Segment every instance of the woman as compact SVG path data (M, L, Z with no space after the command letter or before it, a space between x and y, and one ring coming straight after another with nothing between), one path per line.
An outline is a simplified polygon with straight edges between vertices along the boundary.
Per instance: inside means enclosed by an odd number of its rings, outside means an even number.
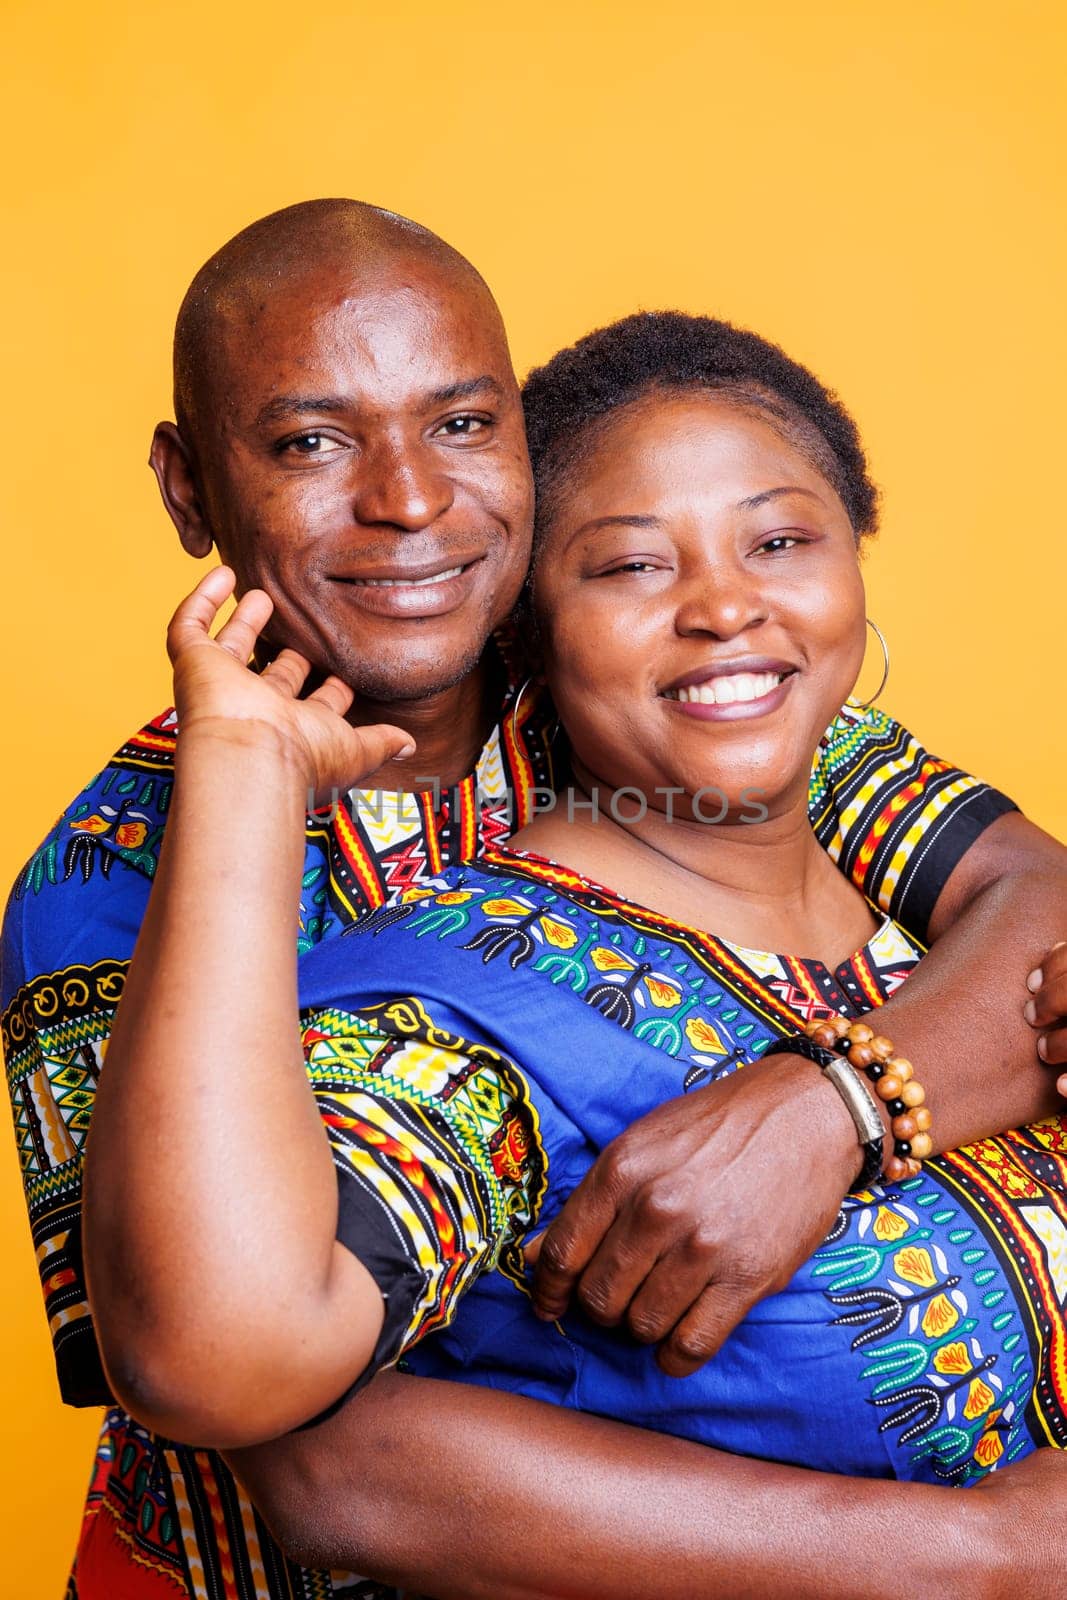
M257 681L239 667L266 615L265 597L247 596L214 647L204 631L226 588L214 575L179 615L172 640L187 762L169 847L175 864L142 945L111 1051L186 1069L194 1107L198 1079L232 1075L234 1116L251 1071L267 1086L278 1136L253 1181L236 1184L224 1153L233 1130L194 1116L174 1139L197 1138L206 1209L226 1221L209 1237L178 1240L147 1306L164 1317L197 1286L212 1305L216 1373L110 1369L134 1410L188 1435L240 1443L305 1421L402 1351L418 1371L504 1386L736 1451L853 1474L968 1484L1066 1434L1061 1251L1067 1236L1067 1163L1058 1123L915 1167L927 1148L918 1068L897 1062L895 1180L850 1197L824 1247L780 1294L758 1305L711 1364L680 1386L666 1375L692 1371L686 1349L707 1308L684 1259L665 1258L635 1294L660 1308L643 1332L663 1345L660 1371L646 1350L577 1318L544 1328L529 1314L521 1244L551 1219L601 1148L638 1115L714 1075L760 1072L759 1057L809 1021L868 1010L906 978L922 951L863 901L815 846L805 807L814 746L859 673L866 634L857 542L873 526L874 500L853 426L813 380L763 343L695 318L635 319L583 342L531 381L528 398L541 519L532 598L548 683L572 751L573 798L475 866L449 875L432 898L390 909L304 961L303 1044L318 1111L300 1067L291 931L303 794L371 772L406 741L397 730L350 730L336 683L296 704L305 667L285 654ZM248 853L228 886L234 926L203 899L212 850L201 824L223 792L249 807ZM111 1302L127 1241L120 1195L96 1190L90 1229L90 1268ZM827 1120L849 1114L836 1086L798 1056L811 1091L813 1164ZM263 936L248 970L241 897ZM145 1141L131 1138L129 1180L141 1192ZM110 1117L106 1139L139 1113L133 1101ZM331 1133L341 1192L321 1137L320 1116ZM264 898L262 851L277 887Z

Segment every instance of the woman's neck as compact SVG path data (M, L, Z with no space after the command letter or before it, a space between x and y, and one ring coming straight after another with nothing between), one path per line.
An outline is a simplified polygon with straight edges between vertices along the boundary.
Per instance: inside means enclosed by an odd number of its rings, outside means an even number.
M591 811L586 776L579 771L571 805L563 794L554 812L540 815L513 839L514 846L552 857L639 904L748 948L817 957L833 968L867 942L877 924L861 894L839 872L813 836L804 793L784 799L764 822L700 823L649 809L641 819L620 824L603 804L604 788L596 812Z

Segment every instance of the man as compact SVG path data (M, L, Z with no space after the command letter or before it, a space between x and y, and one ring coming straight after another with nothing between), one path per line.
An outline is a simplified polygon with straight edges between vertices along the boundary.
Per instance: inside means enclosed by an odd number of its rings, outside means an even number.
M276 602L267 640L299 649L322 675L335 671L355 690L354 721L397 724L417 739L418 755L383 766L374 786L309 817L299 939L306 948L521 824L553 777L549 730L540 697L521 693L515 645L500 635L526 574L532 505L519 396L498 311L477 272L445 244L412 223L352 202L313 202L262 220L230 242L197 275L179 314L175 348L176 423L157 428L151 461L185 549L202 558L216 546L244 588L263 586ZM1049 874L1064 874L1063 854L982 784L929 757L889 719L849 717L834 723L813 786L813 824L844 869L938 947L885 1019L892 1037L921 1060L946 1145L1038 1116L1054 1102L1022 1015L1023 977L1059 931L1047 912ZM132 738L68 811L20 876L4 931L5 1047L31 1217L65 1399L106 1404L110 1392L95 1349L80 1259L80 1167L97 1075L166 826L176 728L166 712ZM81 1596L328 1594L327 1577L287 1562L219 1455L168 1444L116 1409L108 1419L74 1575ZM668 1185L681 1140L711 1169L737 1152L709 1089L637 1125L548 1239L540 1302L554 1310L576 1282L615 1217L630 1218L634 1254L659 1248L655 1231L641 1225L641 1201ZM803 1218L793 1214L788 1148L755 1138L739 1195L755 1222L740 1254L692 1207L722 1307L703 1354L819 1240L859 1162L848 1118L827 1112L826 1191ZM467 1407L483 1434L509 1430L512 1475L528 1484L543 1454L529 1410L502 1396L438 1396L438 1386L385 1376L319 1435L354 1462L376 1419L392 1438L430 1405ZM314 1432L246 1457L240 1465L284 1522L294 1475L325 1474ZM452 1414L430 1456L403 1461L386 1450L366 1465L380 1496L463 1472L464 1448ZM962 1014L997 1024L1003 1059L979 1086L969 1081ZM597 1282L595 1260L581 1291L608 1321L625 1316L628 1301L616 1283ZM587 1444L582 1418L551 1419L553 1461ZM612 1530L591 1512L584 1538L594 1571ZM483 1513L503 1541L511 1504L505 1499ZM369 1550L375 1569L405 1575L402 1556ZM609 1430L596 1444L608 1464L627 1430ZM318 1522L315 1493L299 1508L304 1533ZM692 1457L662 1453L691 1484ZM604 1564L605 1593L621 1593L622 1576ZM370 1595L381 1591L353 1580L335 1592Z

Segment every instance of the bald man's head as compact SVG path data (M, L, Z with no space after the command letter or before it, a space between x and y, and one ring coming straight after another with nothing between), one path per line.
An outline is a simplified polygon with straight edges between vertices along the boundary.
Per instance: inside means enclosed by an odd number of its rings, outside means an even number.
M239 590L264 587L276 603L267 642L297 648L319 669L340 675L363 699L383 705L426 698L462 681L480 659L489 635L510 613L528 565L532 520L532 487L518 389L499 311L481 276L460 254L419 224L348 199L291 206L252 225L226 244L196 275L179 312L175 344L176 425L165 421L156 430L151 463L186 550L203 557L215 547L237 573Z
M330 266L369 280L409 262L431 265L442 278L462 279L483 303L485 314L499 323L499 312L483 278L466 258L429 229L398 214L364 202L343 198L311 200L286 207L252 223L224 244L197 272L179 308L174 337L174 399L177 423L191 446L202 424L211 420L213 389L218 378L220 337L228 322L249 318L268 297L305 279L319 267Z

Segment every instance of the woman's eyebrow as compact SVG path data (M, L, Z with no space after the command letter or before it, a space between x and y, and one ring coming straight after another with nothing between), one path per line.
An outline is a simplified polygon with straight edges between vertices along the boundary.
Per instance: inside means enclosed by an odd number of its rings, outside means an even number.
M752 510L778 498L789 495L803 495L823 504L822 497L812 490L796 485L789 485L772 488L737 502L737 510Z
M627 514L613 514L592 519L575 530L571 536L572 540L584 534L596 532L607 527L617 526L642 529L660 529L663 525L662 519L651 515Z

